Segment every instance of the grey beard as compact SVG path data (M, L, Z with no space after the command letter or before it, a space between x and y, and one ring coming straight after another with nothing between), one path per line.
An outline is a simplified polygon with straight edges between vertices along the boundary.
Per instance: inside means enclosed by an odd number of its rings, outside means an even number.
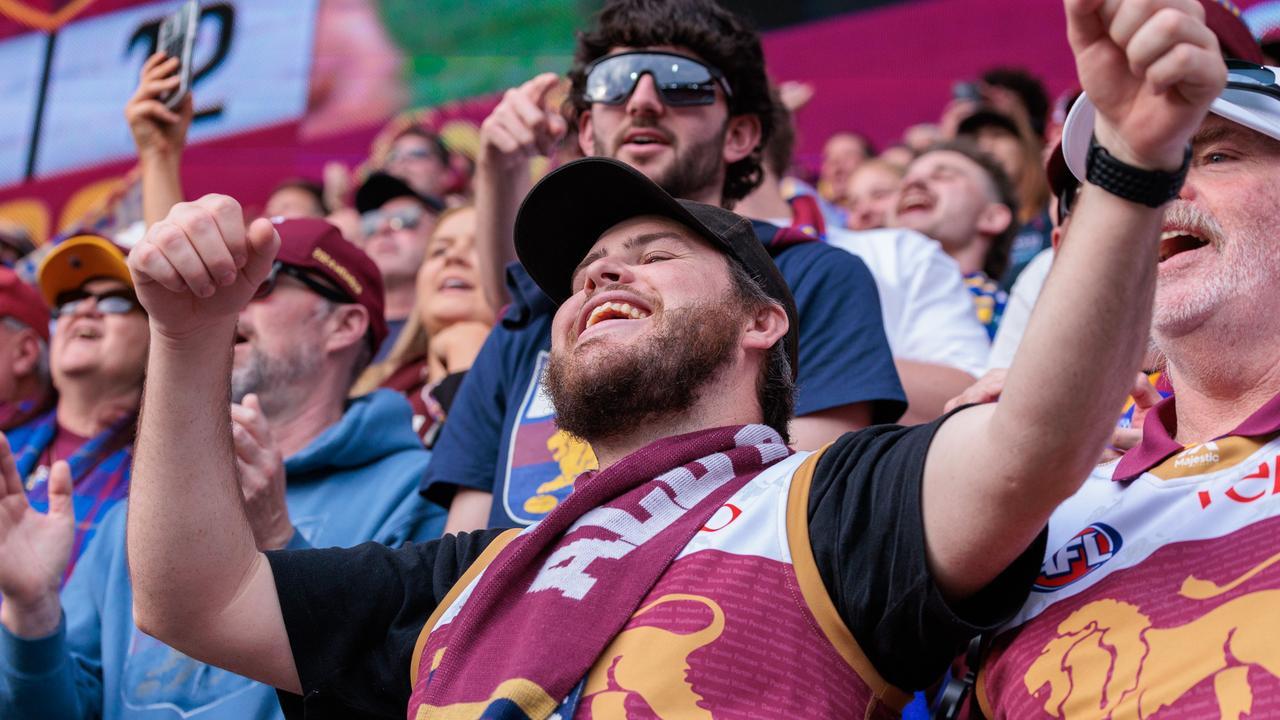
M320 355L306 348L296 347L287 358L274 358L251 346L249 355L242 367L233 368L231 381L232 399L236 404L242 402L245 396L251 393L256 394L263 409L269 415L291 405L294 396L308 391L303 381L315 375L321 361Z

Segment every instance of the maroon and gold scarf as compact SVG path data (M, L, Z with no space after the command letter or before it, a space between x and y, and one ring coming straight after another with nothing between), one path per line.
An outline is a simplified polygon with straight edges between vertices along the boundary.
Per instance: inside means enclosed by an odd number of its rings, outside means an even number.
M427 638L418 660L418 673L409 707L409 718L545 718L551 715L581 680L610 641L619 632L668 566L721 505L764 469L791 454L775 431L760 424L712 429L659 440L600 471L580 475L571 494L554 512L516 538L494 558L473 587L455 600L455 605Z

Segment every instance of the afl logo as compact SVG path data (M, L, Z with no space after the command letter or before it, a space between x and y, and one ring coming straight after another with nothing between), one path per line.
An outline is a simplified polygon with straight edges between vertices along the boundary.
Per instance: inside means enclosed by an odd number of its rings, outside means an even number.
M1040 575L1033 586L1033 590L1040 592L1052 592L1076 582L1110 560L1122 547L1122 538L1120 533L1108 525L1101 523L1095 523L1085 528L1045 561Z

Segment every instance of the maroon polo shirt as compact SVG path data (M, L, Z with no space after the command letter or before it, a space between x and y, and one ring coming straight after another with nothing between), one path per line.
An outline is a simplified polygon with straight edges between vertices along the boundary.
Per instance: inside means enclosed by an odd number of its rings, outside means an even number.
M1186 448L1174 439L1177 429L1176 394L1158 403L1146 416L1143 426L1143 436L1139 445L1129 451L1120 459L1113 477L1114 481L1130 481L1155 467L1174 454L1182 451ZM1252 414L1232 431L1213 439L1217 440L1227 437L1254 437L1271 435L1280 432L1280 395L1277 395Z

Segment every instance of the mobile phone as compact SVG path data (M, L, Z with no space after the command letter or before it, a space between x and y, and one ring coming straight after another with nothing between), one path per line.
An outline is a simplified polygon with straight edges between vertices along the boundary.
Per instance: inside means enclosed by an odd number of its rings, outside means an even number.
M974 101L980 101L982 98L980 89L976 83L972 82L958 82L953 85L952 90L953 98L957 100Z
M177 11L163 20L158 31L157 49L163 52L169 57L179 58L180 65L178 70L179 86L174 90L161 96L159 100L171 110L175 110L189 92L192 76L194 47L200 12L197 0L187 0Z

